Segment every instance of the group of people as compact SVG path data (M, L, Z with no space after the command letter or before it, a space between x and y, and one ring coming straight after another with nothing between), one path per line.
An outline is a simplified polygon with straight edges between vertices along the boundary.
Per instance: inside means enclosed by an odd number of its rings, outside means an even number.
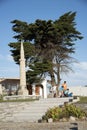
M64 81L64 82L58 89L59 93L59 97L72 97L73 95L73 93L71 93L73 92L69 93L69 89L67 87L66 81Z
M66 81L64 81L64 83L58 88L59 96L60 97L72 97L73 95L72 91L70 94L68 87L67 89L67 86ZM53 97L56 97L57 90L57 86L55 85L53 85L50 90L51 94L52 92Z

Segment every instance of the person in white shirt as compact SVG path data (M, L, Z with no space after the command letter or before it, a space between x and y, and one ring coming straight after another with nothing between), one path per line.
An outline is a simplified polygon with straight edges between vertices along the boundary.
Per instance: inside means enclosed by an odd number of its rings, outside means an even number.
M56 97L56 86L55 84L52 88L53 96L54 97Z

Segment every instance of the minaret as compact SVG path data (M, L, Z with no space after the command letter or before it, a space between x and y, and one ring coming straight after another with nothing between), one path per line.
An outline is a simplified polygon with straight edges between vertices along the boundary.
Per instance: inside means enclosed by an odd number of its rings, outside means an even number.
M21 44L20 55L20 88L18 92L18 95L28 95L28 90L26 88L26 75L25 66L25 62L24 51L23 42L21 40Z

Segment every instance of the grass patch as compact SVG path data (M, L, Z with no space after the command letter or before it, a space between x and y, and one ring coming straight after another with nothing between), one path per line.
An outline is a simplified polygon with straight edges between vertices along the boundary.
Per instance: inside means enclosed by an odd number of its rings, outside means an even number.
M0 100L0 103L5 102L30 102L38 100L39 99L18 99L16 100Z
M80 101L77 103L87 103L87 97L80 97Z

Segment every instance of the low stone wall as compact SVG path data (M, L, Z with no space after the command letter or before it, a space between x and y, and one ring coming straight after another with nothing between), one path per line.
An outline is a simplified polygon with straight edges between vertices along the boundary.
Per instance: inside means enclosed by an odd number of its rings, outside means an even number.
M70 92L73 92L73 95L76 96L87 96L87 87L83 87L79 86L77 87L68 87Z
M5 96L4 95L3 100L14 100L27 99L38 99L42 97L39 95L26 95L28 96L24 95L13 95L11 96Z

